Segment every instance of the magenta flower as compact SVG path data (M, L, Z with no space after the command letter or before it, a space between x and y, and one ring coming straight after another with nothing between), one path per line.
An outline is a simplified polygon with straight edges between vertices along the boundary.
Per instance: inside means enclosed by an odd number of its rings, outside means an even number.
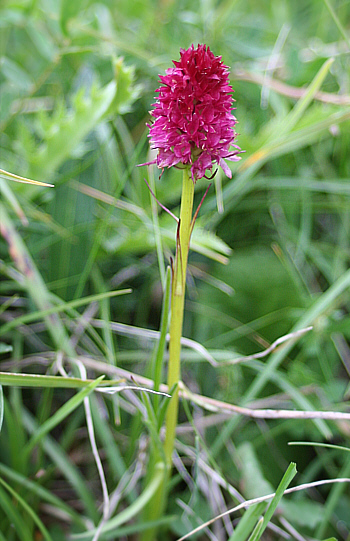
M231 112L233 103L232 88L229 83L228 67L223 64L220 56L216 57L206 45L200 45L195 49L193 43L188 50L181 49L179 62L174 61L175 68L166 69L166 76L159 76L163 85L157 90L158 98L151 113L155 120L150 126L151 149L158 149L157 159L147 164L156 163L159 168L191 166L192 179L195 181L205 176L207 170L212 171L213 165L219 164L230 179L233 175L224 160L239 161L240 148L234 143L236 135L234 128L237 121Z

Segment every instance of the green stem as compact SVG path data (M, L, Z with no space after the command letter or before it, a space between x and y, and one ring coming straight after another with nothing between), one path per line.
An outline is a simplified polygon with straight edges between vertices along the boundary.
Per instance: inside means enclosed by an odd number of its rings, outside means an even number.
M183 325L184 304L186 284L187 263L188 257L191 229L192 214L194 193L194 184L191 177L191 173L190 169L186 168L183 173L183 179L180 218L176 249L172 289L170 329L168 376L168 388L170 389L180 381L180 362L182 329ZM174 392L167 410L166 421L166 433L164 447L168 470L172 469L171 468L178 414L178 386Z
M173 272L171 299L171 308L168 374L168 385L169 390L180 381L180 365L181 343L186 282L187 263L190 239L192 229L191 225L194 193L194 184L191 177L191 169L184 169L181 201L180 218L176 242L176 253ZM145 518L149 521L155 521L161 517L166 506L167 486L171 471L172 459L178 416L178 387L175 388L167 410L166 419L166 433L164 445L164 453L166 464L166 470L161 485L145 510ZM153 541L156 537L156 528L154 527L143 532L141 536L142 541ZM151 472L157 462L163 459L159 455L154 457L155 463L151 467Z

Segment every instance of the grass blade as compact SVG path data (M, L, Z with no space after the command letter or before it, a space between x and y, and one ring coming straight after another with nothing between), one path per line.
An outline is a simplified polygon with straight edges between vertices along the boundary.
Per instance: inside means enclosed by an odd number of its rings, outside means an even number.
M99 384L105 376L101 376L89 384L77 394L69 400L40 427L32 438L25 447L24 452L28 454L32 451L35 445L50 431L62 421L83 402L85 397L89 395Z
M84 388L89 384L93 383L97 380L84 380L79 378L69 377L38 375L15 373L0 372L0 385L8 386L25 387L56 388ZM120 380L112 381L113 380L104 381L99 377L99 385L104 386L120 385Z
M261 529L259 533L259 539L262 534L266 528L274 513L279 503L282 498L285 491L295 476L297 472L295 463L291 463L288 468L283 477L276 491L275 495L270 504L265 514L263 522Z
M164 477L165 471L164 467L161 463L157 463L157 470L152 480L139 497L130 505L115 517L109 520L102 528L101 533L107 533L112 532L120 526L138 514L152 497L157 490ZM92 530L79 534L74 534L70 537L74 540L88 541L93 538L96 530Z
M164 290L164 294L161 317L161 321L159 339L156 351L154 371L154 390L159 391L160 386L161 382L162 370L166 341L170 304L171 276L170 267L168 267L166 273L165 285ZM159 401L159 396L155 394L154 399L154 407L156 412Z
M244 514L234 532L230 537L228 541L245 541L253 530L252 536L253 536L257 526L261 523L259 519L258 525L256 522L261 514L262 514L266 507L266 502L262 502L258 504L247 509ZM262 526L262 519L261 524Z
M2 479L0 479L0 482L6 489L20 504L32 519L37 526L41 532L46 541L53 541L48 531L40 519L30 506L26 503L20 495L9 485Z
M261 518L257 523L253 531L251 537L250 535L249 541L257 541L260 539L262 531L263 522L263 518Z

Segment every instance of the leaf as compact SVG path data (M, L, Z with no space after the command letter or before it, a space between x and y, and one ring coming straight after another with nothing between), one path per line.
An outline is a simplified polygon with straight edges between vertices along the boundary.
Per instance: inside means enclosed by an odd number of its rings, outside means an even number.
M0 70L6 79L12 83L16 88L26 92L30 90L33 84L33 81L31 77L19 64L12 60L4 56L0 60Z
M135 75L135 71L133 66L126 66L123 61L123 58L120 57L113 60L114 73L116 84L116 92L111 104L105 115L108 116L113 115L117 113L122 114L129 112L132 104L138 97L140 93L141 87L134 85Z
M62 31L65 35L69 35L67 26L69 21L75 17L83 10L84 10L89 3L89 0L73 0L75 1L67 0L61 0L60 5L60 23Z
M151 481L136 500L117 515L105 522L105 523L101 530L101 534L113 532L121 525L140 513L140 512L156 492L162 481L165 474L163 463L158 463L156 467L155 473ZM93 538L96 532L96 528L83 533L70 535L73 540L89 540Z
M13 348L11 345L1 342L0 343L0 354L2 354L12 352Z
M316 502L311 501L304 498L296 501L289 501L283 502L283 513L287 520L292 521L293 524L307 527L309 529L313 530L317 525L321 523L324 515L324 510L322 505Z
M0 178L5 177L6 179L21 183L29 184L48 187L53 187L54 185L38 181L20 176L0 169ZM4 184L1 184L2 187L2 191L5 190ZM14 204L12 200L11 201L12 205ZM18 214L17 208L16 206L16 210Z
M0 334L4 334L10 330L19 326L24 323L28 323L32 321L39 320L53 314L55 314L94 302L108 298L109 298L130 293L131 289L125 289L123 290L109 291L102 293L81 298L66 303L62 303L56 306L52 306L49 308L26 314L11 321L2 327Z
M262 533L263 519L262 517L257 523L253 531L251 537L250 535L249 541L258 541L260 538Z
M27 387L36 388L64 388L68 389L85 388L87 384L94 383L95 380L83 380L79 378L57 376L53 376L34 374L14 373L0 372L0 385L7 386L29 388ZM116 381L110 380L103 382L104 381L99 382L101 386L112 386L120 383L120 379Z
M67 402L39 427L35 434L25 447L22 452L29 454L38 442L49 432L62 421L82 403L85 397L89 395L99 384L105 376L101 376L94 381L90 383L83 389L69 400Z
M263 512L267 505L266 501L250 507L245 511L245 512L234 532L230 537L228 541L245 541L251 532L255 531L257 525L257 520ZM258 524L260 524L259 520ZM262 526L262 520L261 523Z
M12 496L11 499L5 491L0 485L0 506L5 513L7 517L11 524L11 529L17 533L21 541L32 541L32 536L29 527L21 515L17 507L13 501Z
M0 432L1 432L4 416L4 405L3 390L1 384L0 387Z
M47 180L51 178L62 163L73 155L75 151L85 138L101 121L106 120L109 116L124 112L129 108L138 95L138 91L133 85L133 68L124 65L121 58L117 62L118 67L115 72L115 79L109 82L106 86L99 88L95 82L88 93L85 88L81 88L71 99L72 106L69 110L61 101L57 104L51 116L43 112L40 117L43 142L32 155L28 157L31 165L30 176Z
M271 502L265 514L261 530L260 535L262 535L274 513L279 503L283 496L284 492L288 487L291 482L295 476L297 472L295 463L291 463L288 468L283 477L278 487L274 497Z
M16 499L32 519L39 529L46 541L53 541L49 533L44 525L38 516L33 510L19 494L14 490L13 490L11 486L7 484L4 480L0 479L0 482L12 496L12 497Z
M263 474L261 465L258 460L252 444L250 442L246 442L239 446L237 450L241 461L242 477L245 489L244 492L245 496L250 499L274 492L273 486L267 481Z

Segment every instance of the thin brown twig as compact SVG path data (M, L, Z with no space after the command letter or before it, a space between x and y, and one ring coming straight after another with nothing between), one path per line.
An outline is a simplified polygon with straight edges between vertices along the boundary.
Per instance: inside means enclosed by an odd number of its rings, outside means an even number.
M191 222L190 234L190 238L191 237L193 229L201 207L210 188L212 184L210 183L207 188L196 210Z
M187 389L181 381L179 387L179 396L184 399L189 400L199 405L209 412L227 412L233 414L239 414L248 417L258 419L321 419L337 421L350 420L350 412L318 411L285 410L281 409L277 410L271 409L256 409L239 406L194 393ZM109 374L130 380L139 384L153 388L153 381L143 376L134 374L124 369L112 366L106 363L92 360L86 357L80 357L80 360L89 367L101 373ZM165 384L161 384L159 390L163 392L168 392L168 386Z
M225 361L221 363L218 363L220 366L231 365L252 360L263 358L269 354L280 345L285 342L289 340L295 339L304 334L312 330L314 326L311 326L289 333L275 340L268 348L261 352L256 353L251 355L235 358L229 361Z
M307 88L300 88L289 85L281 81L267 77L261 74L251 72L238 68L232 71L232 77L235 79L255 83L272 89L280 94L287 96L294 99L299 99L303 97L307 91ZM337 105L350 105L350 95L345 94L341 95L319 91L314 94L314 99L325 103L329 103Z
M147 186L149 191L158 205L173 218L174 218L177 223L179 223L179 218L178 218L166 207L159 201L155 195L146 179L144 177L144 182L145 182Z
M177 541L183 541L196 533L209 526L217 520L235 512L239 510L248 508L258 503L266 501L266 502L274 497L276 493L273 493L268 495L248 500L240 504L233 508L229 509L217 516L201 525L185 535L177 539ZM299 485L295 487L289 488L284 491L284 495L305 490L312 488L329 484L340 483L350 483L350 478L340 478L336 479L330 479L312 482Z

